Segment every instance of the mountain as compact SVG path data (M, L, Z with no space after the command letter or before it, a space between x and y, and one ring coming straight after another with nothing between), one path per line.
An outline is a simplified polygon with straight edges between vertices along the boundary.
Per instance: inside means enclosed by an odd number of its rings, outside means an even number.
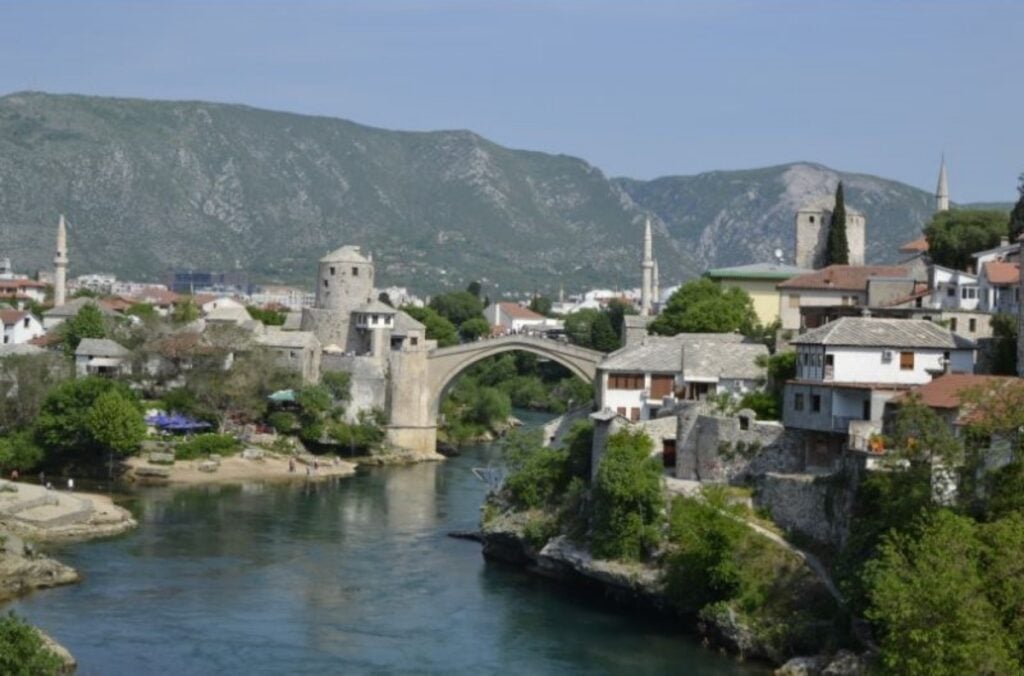
M838 178L844 180L848 204L866 213L869 261L892 261L897 244L916 237L933 207L927 192L874 176L837 172L817 164L799 163L746 171L721 171L644 181L609 177L579 158L504 148L468 131L404 132L378 129L343 120L212 103L137 100L27 92L0 96L0 249L21 270L50 267L57 214L68 216L71 273L112 272L123 278L160 279L170 269L245 270L254 281L311 284L317 258L344 243L361 245L375 256L379 285L404 284L426 292L483 278L494 292L638 284L642 221L647 212L654 217L656 251L664 284L698 274L708 267L769 260L775 247L793 251L793 213L801 203L833 192Z

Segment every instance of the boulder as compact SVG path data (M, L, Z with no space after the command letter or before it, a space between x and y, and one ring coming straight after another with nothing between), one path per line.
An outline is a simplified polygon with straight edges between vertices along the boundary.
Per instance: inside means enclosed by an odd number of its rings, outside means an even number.
M250 447L243 450L241 455L243 459L250 460L260 460L264 459L265 455L265 451L258 448L254 448Z
M141 466L135 468L134 472L137 477L142 478L151 478L166 479L170 477L170 469L163 467L157 467Z
M160 451L155 451L148 454L148 462L152 464L165 465L172 465L175 460L174 454L170 452Z
M774 671L775 676L820 676L822 670L829 660L825 657L820 655L811 657L795 657L789 660L779 668Z
M211 460L204 460L198 464L197 469L202 472L212 473L217 471L219 467L219 463L215 461Z
M831 659L821 672L821 676L862 676L867 673L867 662L866 658L847 650L839 650Z

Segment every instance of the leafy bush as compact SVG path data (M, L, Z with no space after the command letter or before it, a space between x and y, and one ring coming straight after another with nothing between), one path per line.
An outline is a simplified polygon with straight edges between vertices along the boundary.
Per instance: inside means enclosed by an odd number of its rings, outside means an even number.
M334 442L351 450L368 450L377 446L385 440L386 433L383 427L382 414L376 411L370 412L363 411L359 414L357 423L336 422L328 428L327 434Z
M780 420L780 414L779 399L767 392L756 391L745 394L741 399L738 405L738 409L752 409L760 420Z
M503 488L513 504L519 509L535 509L551 504L565 490L570 480L567 451L543 447L539 430L523 431L517 430L508 435L504 441L503 446L511 471L504 481Z
M35 444L29 432L19 432L0 439L0 468L6 473L13 469L23 472L34 468L43 460L43 450Z
M652 440L641 431L624 430L609 436L593 485L592 540L592 552L600 558L634 560L640 559L654 548L658 541L658 528L661 522L664 503L660 464L651 456Z
M737 595L743 582L738 559L739 545L746 535L747 527L719 511L717 507L693 498L677 498L672 504L669 521L669 537L675 551L668 557L666 577L668 595L675 606L685 612L694 612L711 603L731 599Z
M61 673L62 663L58 656L49 650L39 633L32 627L11 613L0 620L0 673L12 676L43 676Z
M540 513L531 517L524 526L523 536L530 545L537 549L542 548L546 543L557 535L559 530L557 521L552 515Z
M297 421L295 414L285 411L276 411L268 416L267 423L279 434L283 434L293 431Z
M241 443L230 434L216 434L210 433L191 436L180 442L174 448L175 458L181 460L189 460L212 455L227 456L233 455L241 449Z

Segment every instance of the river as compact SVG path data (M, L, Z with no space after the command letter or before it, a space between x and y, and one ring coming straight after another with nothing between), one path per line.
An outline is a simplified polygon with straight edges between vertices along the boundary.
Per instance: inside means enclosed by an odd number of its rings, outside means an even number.
M120 538L65 546L52 551L83 574L80 584L36 593L9 606L62 642L79 659L79 674L360 674L364 673L507 674L667 674L722 675L764 673L702 649L694 638L662 621L625 614L508 566L484 563L478 543L450 539L447 531L475 528L486 487L473 476L471 468L501 461L494 445L480 445L447 462L371 469L353 477L317 484L267 484L141 489L124 501L141 522L137 530Z

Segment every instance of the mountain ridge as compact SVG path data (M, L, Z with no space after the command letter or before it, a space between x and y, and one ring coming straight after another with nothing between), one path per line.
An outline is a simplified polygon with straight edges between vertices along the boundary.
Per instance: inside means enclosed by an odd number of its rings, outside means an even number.
M342 244L360 244L375 254L380 285L400 283L428 292L483 278L495 292L637 285L642 219L652 214L663 285L713 267L770 259L776 246L792 252L792 214L800 203L831 192L842 177L850 205L868 215L869 261L891 262L898 243L916 237L931 211L932 197L922 190L868 174L839 172L813 161L643 180L607 176L583 157L504 147L470 130L394 131L334 117L268 110L241 104L19 92L0 97L0 236L3 250L21 268L48 268L57 213L68 215L72 273L109 271L127 277L156 279L169 269L245 269L258 281L309 284L317 257Z

